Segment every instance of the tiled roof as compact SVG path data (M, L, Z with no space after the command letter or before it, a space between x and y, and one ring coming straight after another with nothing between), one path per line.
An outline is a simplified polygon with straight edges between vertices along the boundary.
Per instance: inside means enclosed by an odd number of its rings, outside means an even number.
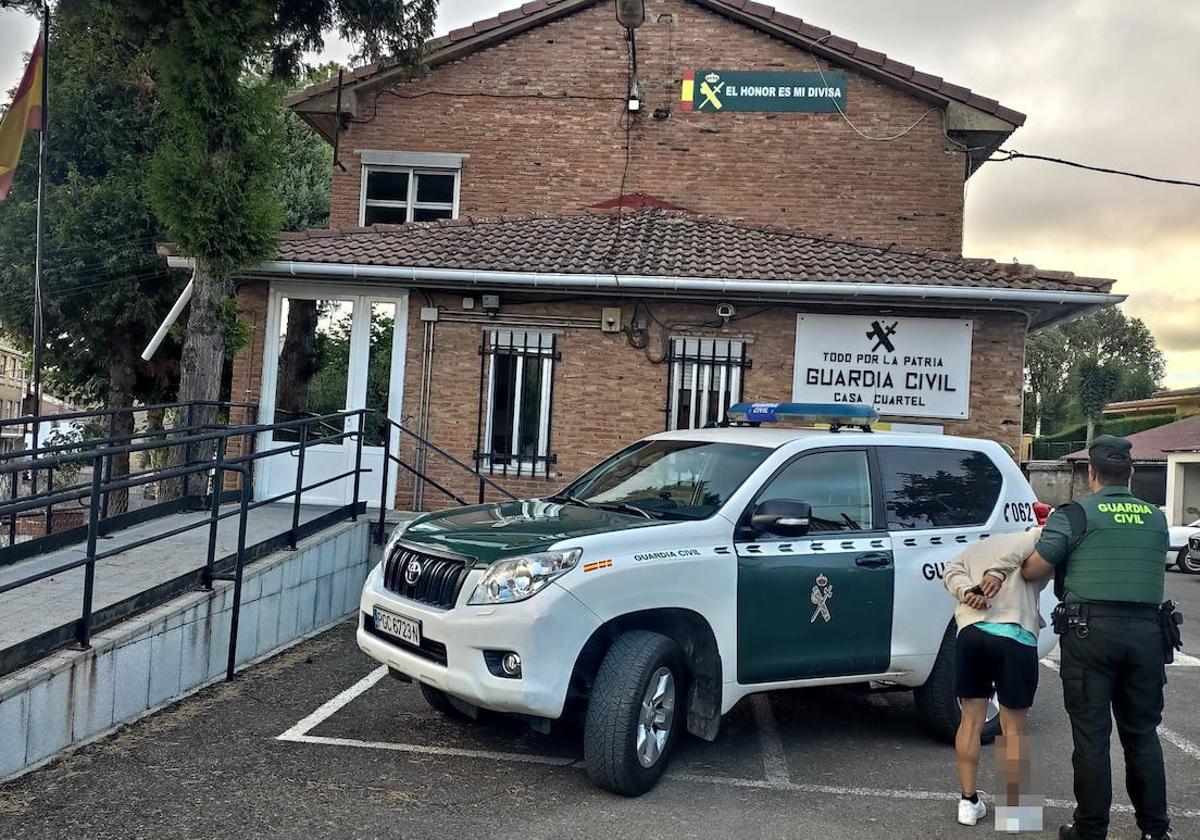
M790 229L654 209L620 213L594 211L537 217L468 218L430 223L281 234L278 259L284 261L523 272L719 278L726 279L874 283L1062 291L1107 292L1115 281L1040 270L1032 266L966 258L955 255L826 238Z
M1128 439L1132 445L1131 455L1135 462L1165 462L1169 452L1186 452L1200 450L1200 413L1177 421L1129 435ZM1088 459L1088 451L1084 449L1065 456L1065 460L1075 461Z
M693 0L699 5L772 34L784 34L799 38L815 51L870 67L880 73L951 100L962 102L1017 126L1024 125L1026 116L992 99L896 60L879 51L872 50L769 6L749 0ZM497 28L515 25L510 34L515 34L556 15L592 5L597 0L534 0L429 41L426 45L427 64L433 66L438 63L439 53L452 48L466 48L473 39L483 46L494 42ZM352 84L365 81L391 68L395 64L384 61L357 68L344 75L343 84ZM335 89L337 78L309 87L289 98L286 103L293 105Z

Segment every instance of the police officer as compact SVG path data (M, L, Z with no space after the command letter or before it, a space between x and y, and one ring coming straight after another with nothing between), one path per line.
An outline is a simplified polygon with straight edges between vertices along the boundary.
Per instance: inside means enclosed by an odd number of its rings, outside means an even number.
M1128 790L1143 840L1170 838L1163 757L1157 734L1164 702L1165 666L1163 636L1158 609L1164 594L1164 555L1168 548L1167 522L1161 510L1131 495L1129 484L1132 472L1131 445L1127 439L1107 435L1097 437L1089 450L1089 481L1093 495L1058 509L1050 517L1032 555L1024 562L1023 575L1034 580L1056 573L1056 592L1064 601L1056 611L1056 630L1061 630L1061 673L1065 706L1072 726L1074 786L1077 803L1073 823L1059 828L1060 840L1105 840L1112 794L1110 767L1111 708L1125 754Z

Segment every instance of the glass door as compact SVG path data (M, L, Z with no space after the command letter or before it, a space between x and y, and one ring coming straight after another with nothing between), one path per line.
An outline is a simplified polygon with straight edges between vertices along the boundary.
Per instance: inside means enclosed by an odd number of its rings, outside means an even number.
M391 434L393 446L399 441L385 418L400 416L407 303L405 294L347 290L334 284L306 287L280 284L272 288L263 366L262 417L264 422L281 423L367 407L379 413L364 418L363 467L372 471L360 477L359 499L378 506L380 500L384 437ZM303 484L307 486L327 482L304 493L304 504L340 506L353 500L353 477L344 475L354 469L357 444L353 438L338 439L345 432L358 430L358 417L309 424L306 433L310 446L305 450ZM256 491L257 498L271 498L295 489L299 459L295 451L260 460ZM278 449L300 441L300 429L281 429L261 436L259 451ZM394 474L385 493L388 500L394 499Z

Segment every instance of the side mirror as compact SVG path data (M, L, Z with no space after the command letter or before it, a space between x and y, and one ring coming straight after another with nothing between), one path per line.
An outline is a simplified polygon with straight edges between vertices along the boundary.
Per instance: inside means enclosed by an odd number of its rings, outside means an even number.
M768 535L787 538L802 537L808 533L811 523L811 504L804 502L785 500L770 500L759 503L752 512L751 525L755 535Z

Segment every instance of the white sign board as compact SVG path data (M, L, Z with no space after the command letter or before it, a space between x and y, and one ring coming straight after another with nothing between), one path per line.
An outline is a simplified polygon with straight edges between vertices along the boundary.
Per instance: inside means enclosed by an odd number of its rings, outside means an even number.
M968 320L890 316L803 314L798 316L792 401L801 402L861 404L874 406L882 416L928 417L966 419L969 415L970 379L972 347L972 322Z

